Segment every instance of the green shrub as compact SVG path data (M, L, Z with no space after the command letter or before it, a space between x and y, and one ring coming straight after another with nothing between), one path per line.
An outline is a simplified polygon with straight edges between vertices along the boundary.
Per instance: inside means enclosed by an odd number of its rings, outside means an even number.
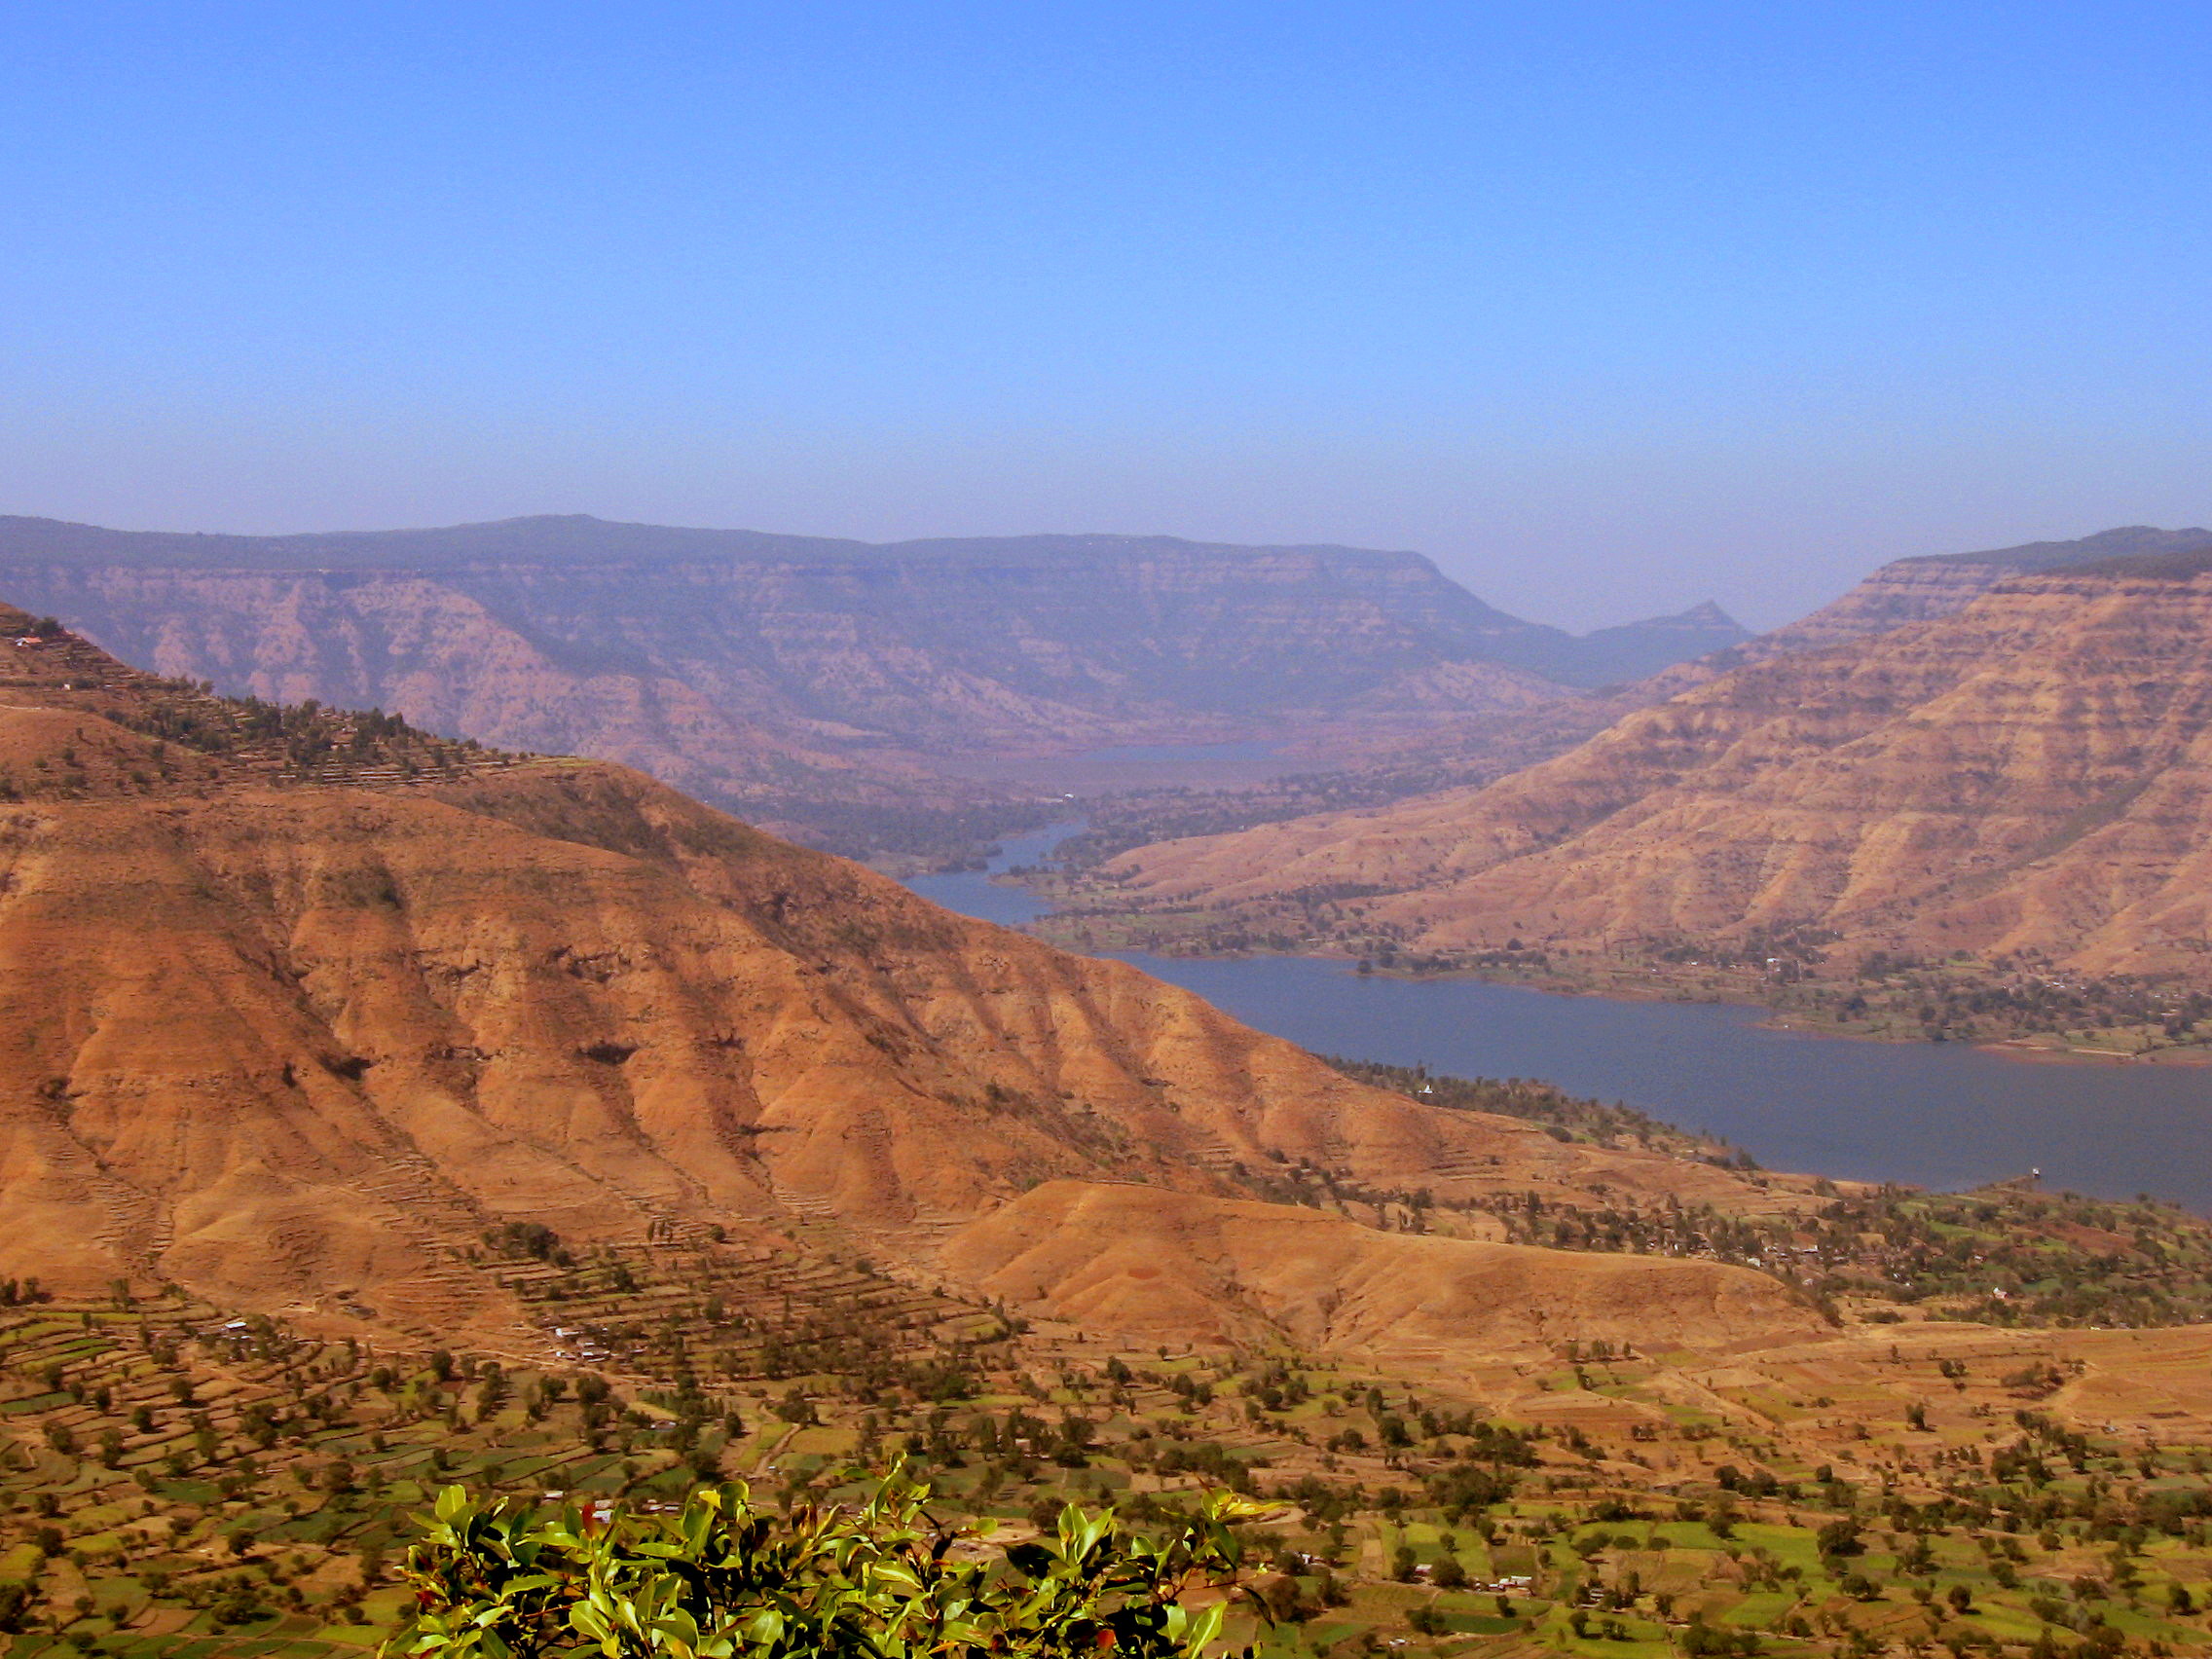
M1051 1535L979 1559L923 1511L928 1490L896 1473L860 1508L801 1505L783 1515L755 1508L742 1482L695 1490L675 1516L618 1515L595 1529L571 1508L552 1514L509 1498L479 1502L459 1487L445 1489L401 1572L417 1593L418 1610L383 1646L384 1658L517 1659L598 1652L609 1659L919 1659L920 1655L1118 1659L1191 1659L1219 1634L1227 1602L1192 1610L1180 1599L1196 1583L1235 1588L1240 1552L1231 1525L1252 1510L1230 1495L1210 1496L1199 1516L1163 1542L1123 1535L1114 1514L1062 1508Z

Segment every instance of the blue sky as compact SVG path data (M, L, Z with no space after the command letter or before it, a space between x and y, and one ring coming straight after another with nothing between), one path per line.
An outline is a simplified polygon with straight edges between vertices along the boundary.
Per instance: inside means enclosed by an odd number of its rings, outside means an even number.
M1420 547L1494 603L1582 627L1715 597L1762 624L1809 608L1883 559L2144 523L2212 521L2211 8L2195 5L794 5L0 4L0 508L136 527L269 530L424 524L543 510L868 536L1094 530Z

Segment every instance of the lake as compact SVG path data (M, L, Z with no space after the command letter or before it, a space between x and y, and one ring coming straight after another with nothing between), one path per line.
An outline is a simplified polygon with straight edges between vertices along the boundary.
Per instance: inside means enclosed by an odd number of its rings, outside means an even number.
M1238 1019L1312 1050L1467 1076L1542 1078L1575 1094L1624 1102L1667 1121L1732 1140L1770 1167L1955 1190L2041 1168L2046 1185L2123 1199L2143 1192L2212 1214L2212 1067L2024 1062L1965 1046L1882 1044L1764 1029L1759 1009L1564 996L1469 980L1363 977L1338 963L1304 958L1187 959L1125 953L1121 958L1202 996ZM1050 908L1031 894L972 873L915 878L913 890L949 908L994 922L1021 926ZM1042 862L1070 827L1008 839L993 870Z

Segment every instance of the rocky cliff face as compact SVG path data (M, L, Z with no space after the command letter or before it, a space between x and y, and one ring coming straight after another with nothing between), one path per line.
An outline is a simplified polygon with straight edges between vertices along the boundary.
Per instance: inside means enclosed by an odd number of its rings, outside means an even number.
M1686 658L1660 670L1632 692L1644 703L1655 702L1749 664L1867 638L1901 626L1955 614L1997 584L2016 575L2095 565L2125 557L2184 556L2212 546L2212 531L2197 529L2166 530L2128 526L2075 539L2038 542L1999 550L1901 559L1886 564L1840 597L1796 621L1693 660Z
M1876 948L1932 955L2026 953L2078 971L2212 981L2205 911L2212 895L2202 850L2212 820L2212 590L2201 558L2013 575L1949 615L1745 667L1628 718L1575 750L1483 789L1138 852L1115 871L1137 902L1270 906L1327 888L1361 894L1331 910L1327 927L1448 951L1524 943L1581 949L1745 940L1815 929L1839 964Z
M372 573L147 571L103 567L46 567L27 583L33 607L64 617L106 645L167 675L206 681L224 690L273 701L393 709L424 727L523 751L592 754L645 769L675 785L772 818L794 798L818 802L930 799L929 779L883 737L798 710L737 668L679 659L656 666L610 619L596 635L582 617L569 617L563 635L547 633L528 608L504 615L482 599L424 576Z
M222 538L209 550L95 533L39 535L0 526L0 571L29 603L83 615L121 648L171 673L200 668L259 694L358 699L387 690L446 719L475 719L481 737L551 750L613 724L619 746L638 742L577 690L619 682L641 702L682 684L727 720L765 721L829 742L899 747L1094 745L1133 734L1228 733L1254 717L1337 708L1446 664L1485 663L1491 673L1458 676L1456 697L1505 707L1558 693L1490 661L1485 647L1530 631L1447 582L1423 558L1331 548L1230 548L1147 538L1053 537L880 547L547 520L388 537ZM689 707L668 710L660 727L678 732L697 717Z
M439 1332L505 1316L466 1265L467 1246L502 1220L540 1222L573 1242L818 1224L863 1231L926 1269L945 1240L1044 1182L1133 1183L1134 1203L1214 1204L1267 1193L1270 1170L1307 1166L1364 1189L1534 1190L1573 1204L1591 1190L1767 1203L1734 1174L1648 1155L1557 1142L1529 1123L1435 1109L1366 1088L1121 964L1084 960L940 910L856 866L773 839L622 768L466 750L361 717L234 704L127 669L78 641L0 646L0 1272L80 1286L170 1277L230 1305L360 1314ZM934 1272L990 1277L994 1246L975 1235ZM1746 1292L1776 1328L1803 1326L1804 1313L1760 1280ZM1716 1268L1698 1280L1708 1299L1739 1276ZM15 638L30 618L4 613L0 637Z
M1233 547L1157 537L1048 536L874 546L794 537L538 518L431 532L270 537L119 533L32 519L0 519L0 587L137 662L264 698L394 709L424 726L511 748L609 757L759 818L804 823L807 805L970 802L974 786L947 784L940 768L975 758L1260 738L1352 742L1365 734L1572 699L1561 682L1619 679L1742 636L1714 607L1580 640L1489 608L1417 555L1332 547Z
M1209 815L1233 823L1286 822L1334 801L1356 800L1365 805L1451 790L1476 788L1567 752L1640 711L1751 664L1870 637L1897 627L1954 614L2000 581L2013 575L2132 557L2182 556L2212 545L2212 532L2132 527L2069 541L2046 542L1996 551L1900 560L1883 567L1839 598L1800 620L1748 640L1716 608L1703 607L1629 630L1646 639L1674 624L1680 650L1652 649L1642 668L1586 695L1508 711L1454 714L1425 724L1409 724L1365 735L1348 766L1337 756L1338 773L1319 766L1278 783L1265 795L1227 794L1208 804L1178 795L1153 803L1120 803L1108 814L1142 837L1162 840L1189 833ZM1725 638L1701 633L1716 621L1734 632ZM1593 646L1607 638L1604 630L1580 643Z

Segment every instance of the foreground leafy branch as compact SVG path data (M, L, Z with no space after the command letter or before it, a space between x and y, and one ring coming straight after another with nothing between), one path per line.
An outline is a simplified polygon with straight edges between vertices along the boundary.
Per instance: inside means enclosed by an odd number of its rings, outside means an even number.
M403 1570L418 1594L419 1611L383 1645L384 1659L520 1659L597 1652L608 1659L780 1659L830 1654L857 1659L1048 1655L1123 1659L1192 1659L1219 1636L1241 1558L1233 1524L1255 1511L1230 1494L1210 1495L1198 1517L1162 1541L1124 1535L1115 1515L1065 1507L1052 1535L991 1552L925 1514L928 1489L894 1473L861 1507L804 1506L784 1514L755 1508L743 1482L696 1490L674 1516L616 1515L597 1526L572 1506L553 1514L514 1499L474 1500L462 1487L447 1487ZM1190 1591L1204 1590L1208 1605L1185 1605Z

